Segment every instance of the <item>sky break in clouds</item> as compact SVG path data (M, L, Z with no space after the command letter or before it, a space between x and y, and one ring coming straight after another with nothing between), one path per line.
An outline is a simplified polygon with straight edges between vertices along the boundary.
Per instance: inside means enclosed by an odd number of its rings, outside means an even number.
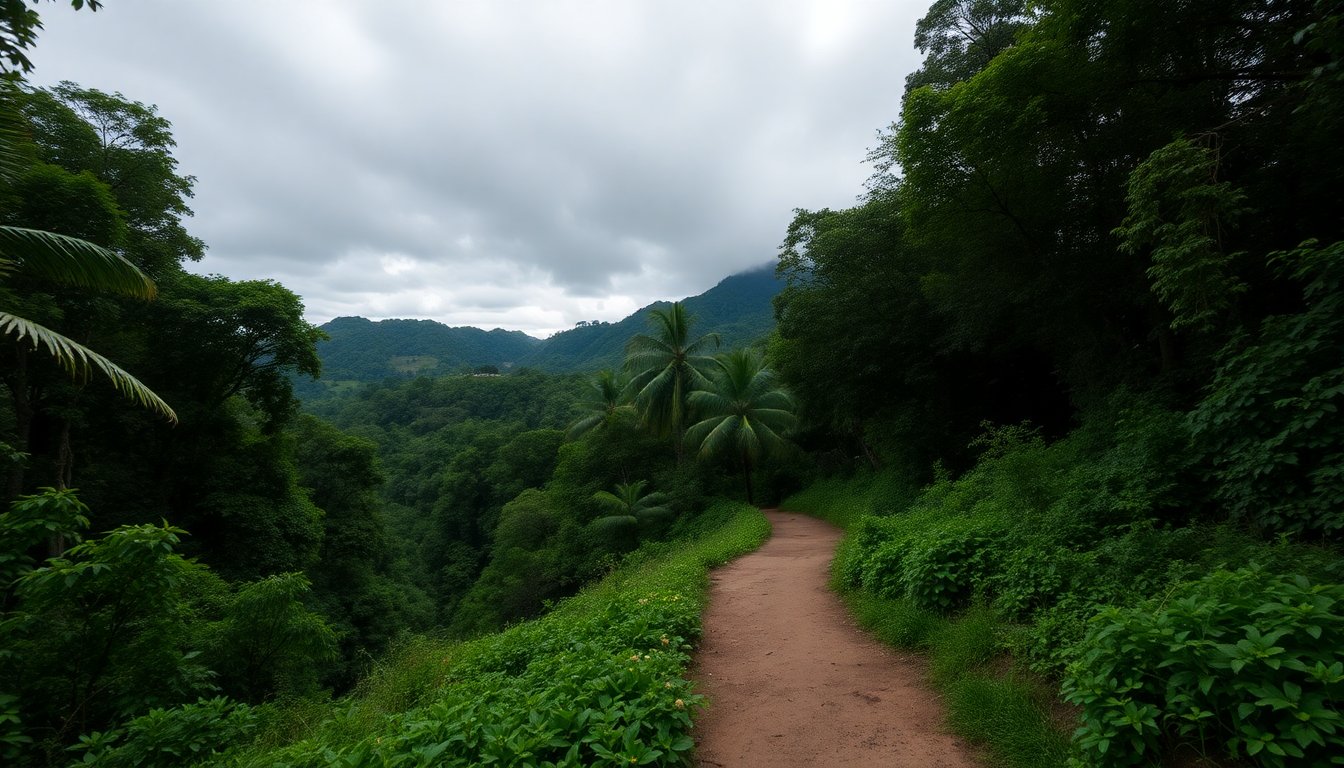
M928 2L747 2L326 0L112 0L96 14L44 2L32 83L46 86L66 79L156 106L173 125L181 171L198 177L190 230L211 248L196 269L240 279L274 278L303 296L311 322L343 315L431 318L452 325L507 328L544 336L584 320L616 320L655 300L698 294L731 273L772 261L795 209L853 205L871 168L862 162L879 129L896 119L905 76L920 64L912 33Z

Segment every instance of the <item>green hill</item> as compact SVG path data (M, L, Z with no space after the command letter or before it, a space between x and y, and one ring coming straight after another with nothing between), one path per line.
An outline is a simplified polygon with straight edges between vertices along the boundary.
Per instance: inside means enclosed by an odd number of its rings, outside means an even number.
M719 332L724 348L748 344L768 334L775 327L771 301L784 285L774 276L773 265L768 265L728 277L704 293L684 300L683 304L696 319L695 332L700 333ZM556 334L534 349L523 364L553 372L579 372L619 366L626 342L633 336L648 331L647 316L651 310L670 306L670 302L656 302L615 323L582 326Z
M321 382L299 381L295 386L301 396L311 397L352 382L380 381L386 378L445 375L491 366L504 370L526 366L550 372L579 372L619 366L625 344L633 335L647 331L647 316L652 309L669 306L668 302L656 302L618 322L583 325L540 340L518 331L484 330L472 327L450 327L432 320L396 319L373 321L360 317L339 317L321 326L330 338L317 346L324 366ZM747 344L766 335L775 326L771 301L782 287L769 265L727 277L705 293L683 300L686 307L696 318L697 333L719 332L724 348Z
M487 331L472 327L450 327L431 320L392 319L376 322L360 317L339 317L321 326L330 338L317 346L322 359L324 378L336 380L380 380L389 376L451 373L481 366L507 366L523 359L540 341L521 332L498 329Z

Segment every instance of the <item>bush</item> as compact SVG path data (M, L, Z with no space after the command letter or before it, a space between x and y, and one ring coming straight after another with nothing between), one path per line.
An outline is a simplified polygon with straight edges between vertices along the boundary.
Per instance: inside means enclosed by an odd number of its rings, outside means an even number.
M1194 742L1203 750L1222 746L1230 757L1276 767L1339 764L1344 751L1344 722L1338 709L1344 700L1344 661L1338 660L1338 649L1344 646L1344 617L1339 614L1344 585L1312 585L1304 576L1272 576L1255 567L1219 572L1176 589L1165 601L1150 601L1131 609L1107 608L1094 620L1064 683L1065 700L1082 707L1083 726L1074 737L1083 764L1107 767L1136 765L1154 761L1167 740Z
M996 546L1004 531L993 521L958 519L953 518L930 527L913 537L901 564L901 579L905 592L915 604L928 609L946 612L962 608L968 604L974 591L993 570L997 556Z
M691 713L703 703L683 677L692 643L698 636L707 569L757 547L769 533L769 524L758 511L737 503L720 503L683 530L700 534L659 558L651 554L634 560L535 621L518 624L503 632L462 643L425 640L403 644L402 652L361 689L363 697L338 703L306 738L278 749L259 743L239 764L273 766L433 765L437 766L530 765L576 766L601 764L682 765L689 763Z
M1190 427L1205 455L1217 498L1235 518L1269 531L1332 537L1344 527L1344 380L1339 351L1344 342L1344 241L1320 249L1311 241L1295 251L1271 254L1271 261L1287 277L1301 285L1305 312L1265 318L1254 338L1235 338L1220 354L1220 366L1205 398L1189 416Z
M987 580L994 596L993 605L1008 620L1025 620L1041 610L1057 604L1059 600L1076 588L1081 576L1091 569L1094 560L1089 554L1076 552L1051 542L1031 542L1017 548L1010 548L1000 557L1000 569Z
M984 586L988 577L995 572L1000 541L1005 534L1004 526L993 518L940 518L935 511L923 510L888 518L865 518L859 521L839 548L832 571L843 588L859 588L885 599L909 598L918 607L947 613L965 607L976 590Z
M265 711L218 697L170 709L157 708L133 720L122 729L83 735L72 751L84 753L78 764L95 768L131 768L142 766L192 765L229 751L247 739L257 727Z

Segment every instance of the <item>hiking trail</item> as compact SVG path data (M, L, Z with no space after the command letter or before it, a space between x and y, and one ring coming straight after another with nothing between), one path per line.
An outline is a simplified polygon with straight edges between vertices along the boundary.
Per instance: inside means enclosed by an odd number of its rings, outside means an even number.
M925 681L924 664L917 657L892 650L859 628L837 595L828 588L829 563L842 532L829 524L801 514L765 509L774 534L760 549L712 572L710 597L704 619L704 633L691 674L710 706L696 722L697 764L703 768L878 766L894 768L974 768L980 765L970 748L943 727L941 701Z

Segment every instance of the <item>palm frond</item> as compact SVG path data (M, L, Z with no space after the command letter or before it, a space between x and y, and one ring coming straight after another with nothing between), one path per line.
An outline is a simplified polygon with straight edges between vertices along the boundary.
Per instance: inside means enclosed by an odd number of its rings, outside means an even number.
M172 423L177 423L177 418L171 407L156 394L133 376L106 358L70 339L45 327L22 318L0 311L0 333L13 337L20 342L29 338L34 349L44 345L58 363L74 376L85 377L91 368L96 368L111 381L114 387L124 395L145 407L164 416Z
M731 446L740 423L738 418L732 415L713 420L700 443L700 447L698 453L701 457L708 458L725 453Z
M626 357L624 361L624 369L635 374L651 368L660 368L675 363L677 359L675 351L658 348L640 348L627 345Z
M28 167L32 160L23 148L28 139L28 130L16 103L19 94L17 85L6 80L0 82L0 183L12 185Z
M580 437L605 422L606 414L602 412L594 412L586 415L572 423L566 432L566 439L572 440Z
M595 519L592 524L596 528L601 531L608 533L621 533L629 531L638 525L638 519L632 515L610 515Z
M656 509L666 505L670 498L667 493L659 491L654 491L639 497L635 505L642 509Z
M721 342L720 334L713 332L705 335L694 341L684 347L685 352L689 355L696 354L702 349L711 344L716 349L720 346Z
M689 393L688 400L693 407L700 411L710 414L720 414L725 412L731 407L733 400L729 397L717 391L710 389L699 389Z
M593 494L592 499L604 508L620 513L628 513L630 509L630 505L621 497L608 491L600 490Z
M155 283L132 263L114 252L80 239L45 231L9 226L0 226L0 258L16 264L25 273L64 284L96 290L109 290L132 298L151 299L156 295Z
M640 526L646 528L651 528L665 522L674 516L673 509L663 506L646 509L636 512L636 518Z

